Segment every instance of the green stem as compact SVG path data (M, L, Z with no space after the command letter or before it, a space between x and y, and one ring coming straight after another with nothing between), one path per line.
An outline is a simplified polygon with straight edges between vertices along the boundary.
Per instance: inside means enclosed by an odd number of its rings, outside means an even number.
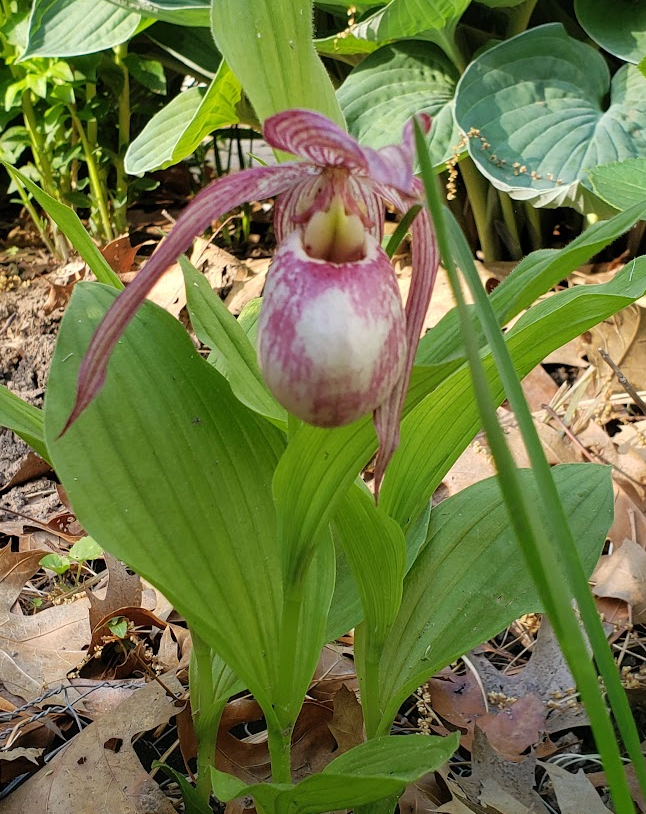
M49 238L44 224L37 212L24 188L17 182L16 187L22 201L39 233L40 237L48 251L55 256L57 253L56 248Z
M439 29L433 32L433 39L449 58L461 75L465 71L468 63L458 46L455 36L455 28L452 32L445 29Z
M380 693L379 668L379 652L376 652L371 640L371 632L364 621L355 629L355 662L360 683L361 701L366 735L368 739L376 737L379 733L379 728L382 718L379 701Z
M513 260L520 260L522 256L522 252L520 236L517 224L516 217L512 200L508 194L499 190L498 194L505 227L513 245L508 245L507 248Z
M38 126L33 105L32 92L26 89L22 96L22 105L23 115L32 146L35 163L40 175L43 189L51 196L59 200L55 183L53 171L44 138Z
M509 10L509 19L505 40L524 32L526 30L533 12L538 0L527 0L514 8Z
M127 227L127 210L128 180L124 165L125 154L130 142L130 121L131 117L130 104L130 93L129 72L125 61L128 45L124 43L114 48L115 62L123 74L123 84L118 97L118 156L115 163L117 176L116 187L116 200L114 210L115 226L119 234L125 232Z
M496 259L496 241L487 216L487 182L477 169L471 158L467 156L458 164L466 189L469 201L474 218L484 262L489 262Z
M107 199L100 178L99 170L94 155L93 149L89 142L82 124L73 106L68 106L73 123L82 144L90 182L90 186L99 214L105 238L109 241L114 240L114 234L109 213Z
M197 780L196 789L201 799L208 804L211 793L211 769L215 764L215 754L217 734L223 705L214 704L214 690L212 678L212 655L209 646L192 630L191 635L193 648L191 654L189 673L189 682L195 732L198 741L197 756Z
M458 307L467 354L482 420L496 464L500 486L517 539L581 693L602 759L617 811L626 814L635 812L614 731L601 694L596 671L588 654L586 641L567 597L574 593L598 663L606 680L606 688L640 782L646 786L646 770L634 721L574 543L568 521L564 511L510 355L489 300L482 287L473 263L464 263L464 272L476 303L478 314L508 398L519 423L541 498L541 509L528 501L517 477L517 469L497 420L495 405L489 389L476 335L462 292L446 229L447 225L432 178L430 164L424 155L422 131L417 126L416 137L429 205L436 228L441 255L449 276ZM554 567L560 557L567 574Z
M527 224L532 250L536 251L542 247L542 234L541 215L539 210L534 207L531 203L526 201L524 204L524 209L527 220Z
M96 117L93 116L87 120L87 133L88 141L92 144L96 144L98 141L98 123ZM87 107L96 96L96 83L88 82L86 84L85 102Z

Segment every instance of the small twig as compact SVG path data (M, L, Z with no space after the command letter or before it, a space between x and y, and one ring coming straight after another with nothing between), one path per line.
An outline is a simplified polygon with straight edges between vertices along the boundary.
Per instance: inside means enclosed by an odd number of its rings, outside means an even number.
M628 380L625 375L616 363L611 358L606 351L599 347L598 351L604 360L613 371L616 376L618 381L632 398L634 402L642 411L646 416L646 404L632 384Z
M141 666L149 676L153 679L162 687L166 694L170 696L175 702L183 702L187 700L187 694L184 693L177 695L169 688L144 660L140 657L138 653L134 652L135 659Z
M558 424L560 428L577 447L586 458L591 462L598 462L611 467L641 489L645 486L600 454L591 452L582 443L564 423L553 408L546 404L540 405Z

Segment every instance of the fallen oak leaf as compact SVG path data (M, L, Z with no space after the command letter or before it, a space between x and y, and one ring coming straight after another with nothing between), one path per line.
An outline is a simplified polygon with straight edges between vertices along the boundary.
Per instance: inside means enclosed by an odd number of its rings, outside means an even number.
M588 814L610 814L610 810L605 806L593 785L581 768L575 775L559 766L552 763L547 762L540 764L545 770L552 782L555 794L562 814L580 814L584 811Z
M639 545L631 540L627 539L609 555L603 555L591 578L594 584L593 593L600 597L609 597L624 600L633 610L633 623L639 623L646 620L646 551Z
M327 725L334 737L338 747L335 753L335 757L347 751L365 741L363 713L361 706L354 692L343 684L334 697L334 703L332 719Z
M158 683L152 682L116 708L77 734L49 764L11 794L3 810L3 814L69 814L115 814L176 814L172 804L141 766L132 745L133 737L167 723L178 711L175 700L170 698ZM178 695L184 690L177 678L171 675L162 677L171 691Z

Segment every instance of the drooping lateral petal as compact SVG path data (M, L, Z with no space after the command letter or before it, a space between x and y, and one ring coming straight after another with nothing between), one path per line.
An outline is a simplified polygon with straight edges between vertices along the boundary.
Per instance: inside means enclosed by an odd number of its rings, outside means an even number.
M374 424L380 444L375 467L375 493L377 497L386 468L399 444L399 425L415 356L425 316L429 306L439 264L439 252L432 223L427 209L423 206L411 225L412 241L412 273L411 284L405 310L408 351L404 372L389 397L374 413ZM401 211L405 211L418 201L413 198L404 199L392 190L382 190L383 196ZM417 193L422 195L420 182L416 181L414 186Z
M377 150L363 148L365 156L369 166L369 174L372 180L382 185L391 187L406 195L414 194L415 182L413 171L415 156L415 146L412 119L405 123L401 145L390 145ZM429 133L431 125L431 117L427 114L419 114L417 118L424 133Z
M264 138L272 147L305 159L321 167L332 166L368 172L368 162L364 151L350 135L322 114L307 109L296 109L280 112L266 119L263 128Z
M180 254L188 249L196 235L201 234L212 222L240 204L277 195L314 171L312 167L302 163L291 163L282 165L249 169L217 180L200 192L181 214L169 234L158 247L131 284L122 292L103 319L93 337L80 367L75 405L61 435L65 432L94 398L104 382L110 355L120 337L153 286Z

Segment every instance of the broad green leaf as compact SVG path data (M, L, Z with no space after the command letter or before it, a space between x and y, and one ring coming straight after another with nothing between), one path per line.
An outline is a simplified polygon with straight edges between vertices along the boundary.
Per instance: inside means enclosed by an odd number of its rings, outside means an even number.
M334 57L358 55L365 55L373 52L379 47L379 43L355 36L347 30L325 38L315 39L314 44L318 53L323 56Z
M441 50L433 44L419 41L407 41L380 48L361 62L348 76L337 93L350 133L361 142L375 148L399 142L405 122L414 115L425 111L434 118L428 140L431 158L434 165L440 165L451 156L460 140L460 134L454 122L452 108L454 94L459 75L457 70Z
M125 56L124 62L132 77L145 87L154 93L165 95L167 90L165 73L162 64L158 60L142 58L139 54L131 53Z
M317 110L343 126L344 122L330 79L314 48L312 34L312 0L282 0L278 3L268 0L212 0L212 32L218 48L241 83L260 121L282 110L301 107Z
M400 446L395 454L385 477L380 496L380 505L405 528L420 513L446 473L478 430L480 422L468 367L464 365L447 376L428 396L422 398L402 421ZM646 258L638 258L606 284L576 287L561 292L529 309L507 333L505 338L518 372L521 378L552 351L633 302L646 292ZM503 398L503 389L491 353L487 348L483 357L493 399L500 403ZM437 370L430 368L415 368L411 388L411 395L417 392L428 392L429 384L437 380Z
M209 357L209 361L228 380L235 395L245 405L281 425L286 426L287 413L275 400L267 389L259 369L255 350L244 331L202 274L195 269L186 257L182 256L179 261L184 273L188 307L192 325L199 339L214 352Z
M438 768L447 762L459 744L459 733L454 734L445 738L421 735L412 735L404 737L383 737L372 739L346 752L327 765L319 774L311 775L294 786L283 784L259 784L248 786L238 779L212 768L213 791L224 803L243 795L252 795L266 810L282 814L316 814L368 804L403 791L405 785Z
M212 809L208 803L203 800L196 788L189 783L185 775L166 764L154 760L152 768L158 768L162 771L179 786L182 796L184 814L212 814Z
M537 207L573 206L583 211L604 206L591 192L587 171L597 165L646 155L646 81L634 66L624 65L611 80L605 60L595 49L568 36L561 24L548 24L527 31L484 52L465 71L456 90L455 117L462 131L477 129L480 137L469 139L469 152L482 173L498 188L521 200L527 200Z
M38 56L61 57L70 57L99 52L128 41L134 35L141 21L141 14L117 7L107 0L35 0L29 23L29 37L26 51L22 54L22 59Z
M271 700L276 687L276 665L282 597L281 576L271 484L273 470L284 446L283 435L261 417L243 407L234 397L226 380L198 354L182 326L161 308L145 302L126 331L112 357L105 384L97 398L63 437L57 438L74 401L79 364L98 323L117 294L101 285L77 284L62 322L46 394L46 435L53 461L81 523L98 543L158 587L210 647L221 656L258 699L267 715L272 715Z
M387 5L366 19L352 27L352 33L358 37L380 42L414 36L424 32L429 39L433 39L433 32L438 36L438 44L442 44L442 37L452 37L459 19L470 4L470 0L391 0Z
M242 91L239 83L223 61L208 89L192 88L178 95L151 119L136 139L130 144L125 157L125 167L127 172L134 175L141 175L149 171L166 168L179 162L194 152L204 138L218 128L237 123L240 119L236 107L241 100Z
M22 400L4 385L0 385L0 426L5 427L16 433L21 438L44 460L51 463L44 437L44 423L42 411Z
M605 50L627 62L639 63L646 50L646 4L632 0L614 0L610 10L606 0L575 0L575 12L580 24L587 34Z
M103 555L103 551L100 545L91 537L85 536L75 542L69 550L68 554L69 558L78 562L83 562L99 558Z
M517 6L521 4L527 0L476 0L477 4L486 6L490 8L508 8Z
M237 322L243 330L253 347L256 348L258 325L257 325L261 310L262 302L262 298L258 297L250 301L243 309L238 318Z
M638 65L638 69L642 75L646 78L646 56L640 60L640 61Z
M386 732L400 705L410 693L432 675L478 644L496 634L521 615L542 610L532 578L520 555L496 477L478 483L439 504L432 512L428 541L406 578L401 609L384 648L381 663L381 697L384 714L382 727ZM613 498L610 468L591 464L555 466L553 472L586 572L592 573L613 517ZM531 470L520 470L527 493L537 494Z
M638 158L610 164L601 165L589 171L590 180L595 193L601 198L616 208L622 210L646 201L646 158Z
M59 575L62 575L70 569L70 561L67 556L54 553L43 556L39 563L42 567L50 570Z
M204 78L213 79L218 69L221 59L220 55L216 48L209 28L199 27L179 26L160 21L146 31L146 36L168 53L172 57L189 68L190 73Z
M197 27L209 27L209 4L208 0L108 0L119 7L180 26Z
M124 285L109 265L88 234L75 212L70 208L54 199L23 174L5 162L1 162L16 184L23 184L34 197L51 218L58 226L88 265L99 281L118 289L123 289Z
M336 526L341 536L342 545L360 595L364 621L369 629L372 645L380 648L399 610L406 563L406 543L401 528L379 508L375 506L373 496L354 485L339 506L334 518Z
M522 260L505 280L490 295L492 304L501 325L505 324L569 274L627 231L638 221L646 217L646 203L640 203L608 220L596 222L561 250L543 249L533 252ZM456 363L464 359L457 312L453 310L421 338L416 358L418 365L436 365L451 360Z

